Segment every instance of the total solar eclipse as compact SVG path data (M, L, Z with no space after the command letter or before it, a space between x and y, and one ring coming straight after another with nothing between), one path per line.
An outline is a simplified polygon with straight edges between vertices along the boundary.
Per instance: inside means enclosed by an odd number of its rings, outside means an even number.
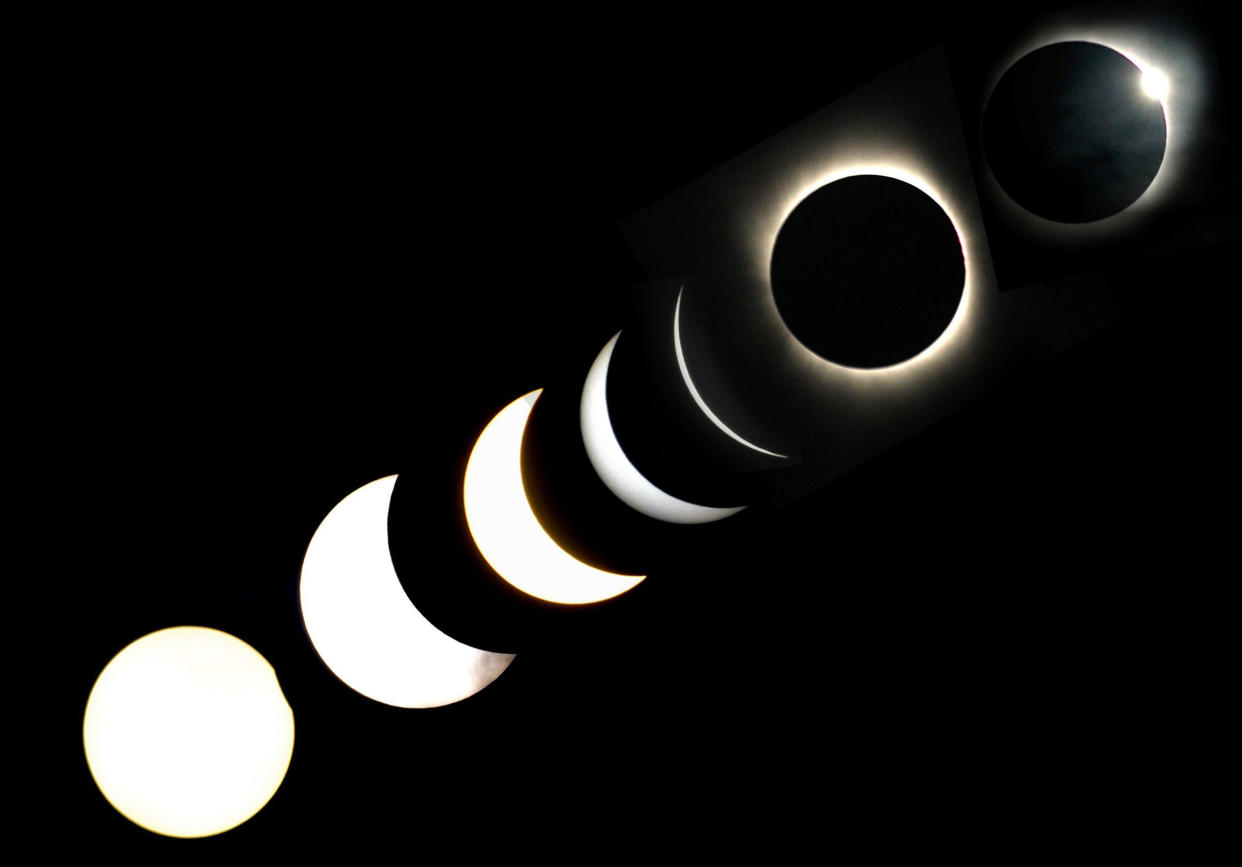
M1093 42L1077 41L1052 44L1026 54L1005 72L987 101L982 130L985 157L997 182L1016 203L1036 215L1059 222L1084 223L1112 216L1136 201L1152 183L1162 163L1166 145L1166 120L1161 100L1165 85L1156 71L1144 70L1116 50Z
M816 189L795 207L777 233L771 260L771 285L776 306L785 325L804 346L828 361L854 368L882 368L908 360L932 344L953 320L965 287L965 265L961 241L949 215L931 196L912 184L887 176L863 174L839 179Z

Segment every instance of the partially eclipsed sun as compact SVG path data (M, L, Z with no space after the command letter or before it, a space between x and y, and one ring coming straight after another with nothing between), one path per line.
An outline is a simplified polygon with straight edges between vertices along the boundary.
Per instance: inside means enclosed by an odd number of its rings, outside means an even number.
M502 579L526 594L555 603L580 604L601 601L624 593L642 581L645 576L611 573L582 563L556 544L539 523L526 496L521 473L521 445L527 420L541 389L519 398L501 410L481 432L468 460L463 487L465 515L471 536L484 559Z

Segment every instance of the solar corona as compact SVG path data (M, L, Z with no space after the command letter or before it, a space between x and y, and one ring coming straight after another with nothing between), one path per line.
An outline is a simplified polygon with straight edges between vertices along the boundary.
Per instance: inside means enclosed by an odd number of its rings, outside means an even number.
M887 368L910 359L927 349L944 333L960 307L966 279L964 253L956 228L947 213L931 196L904 180L877 174L856 174L827 183L805 197L787 216L777 234L771 257L771 285L777 309L792 334L809 349L829 361L853 368Z

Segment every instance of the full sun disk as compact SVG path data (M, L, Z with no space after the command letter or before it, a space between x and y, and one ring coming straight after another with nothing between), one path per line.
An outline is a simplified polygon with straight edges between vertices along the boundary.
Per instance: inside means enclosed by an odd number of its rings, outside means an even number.
M84 747L89 770L102 793L121 814L147 830L174 837L193 838L222 833L248 820L270 800L283 780L292 756L294 733L293 715L270 664L248 644L225 632L197 626L181 626L150 633L123 648L100 673L87 701L83 726Z

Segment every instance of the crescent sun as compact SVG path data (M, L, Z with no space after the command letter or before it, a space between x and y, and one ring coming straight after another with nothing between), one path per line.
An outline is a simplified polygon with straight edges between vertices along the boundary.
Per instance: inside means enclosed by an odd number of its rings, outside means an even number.
M674 313L673 333L675 353L683 380L691 396L702 411L714 425L727 435L739 443L755 451L778 458L787 458L788 456L765 449L746 440L726 425L710 408L700 394L693 382L685 359L680 336L680 312L683 290L679 290Z
M617 332L605 345L591 366L584 384L580 407L580 424L584 445L592 465L603 482L614 495L631 508L655 520L683 524L699 524L720 520L737 513L746 507L711 507L684 501L665 492L651 482L630 462L617 439L609 416L606 393L607 374L612 354L621 332Z
M323 520L309 543L302 567L299 592L303 621L313 646L328 667L345 684L370 699L401 708L437 707L460 701L483 689L507 669L515 655L481 650L465 644L440 631L410 602L395 572L388 547L387 514L397 476L389 476L360 487L340 501Z
M542 388L522 396L501 410L481 432L468 459L463 488L465 514L470 534L483 557L500 577L523 593L554 603L581 604L601 601L622 594L640 583L646 576L613 573L584 564L560 547L542 528L527 499L521 473L521 446L527 420Z

